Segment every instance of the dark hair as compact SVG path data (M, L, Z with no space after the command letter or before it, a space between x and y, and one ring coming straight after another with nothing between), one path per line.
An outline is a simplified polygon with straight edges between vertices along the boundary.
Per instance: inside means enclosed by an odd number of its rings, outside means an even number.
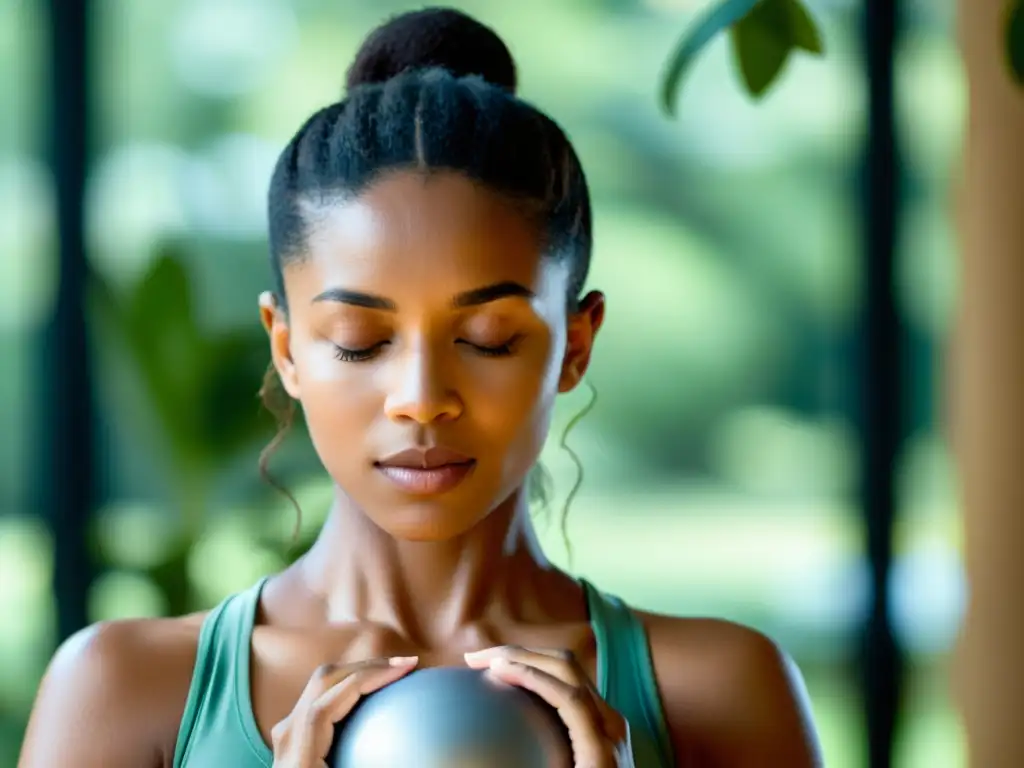
M570 272L568 304L574 310L589 269L592 235L591 208L585 175L572 145L557 124L539 110L516 97L516 68L509 50L494 31L456 9L432 8L395 16L369 34L346 75L347 96L317 112L305 122L280 155L271 180L268 205L270 253L275 299L286 308L283 267L302 258L307 234L315 223L316 208L356 196L389 171L409 170L426 174L438 171L456 171L505 196L536 222L544 236L545 257L567 261ZM275 377L269 375L261 393L270 407ZM288 401L282 426L290 424L295 405ZM278 444L277 438L260 461L264 474L269 453Z
M279 301L285 301L281 268L290 261L302 258L311 209L358 194L387 172L405 169L426 173L447 170L461 173L520 204L543 229L548 257L568 260L571 268L570 301L577 299L588 273L591 245L591 217L589 195L583 170L569 140L553 120L515 96L516 68L507 47L492 30L457 10L429 9L397 16L369 34L347 74L347 97L318 111L304 124L283 151L274 170L269 193L269 237L274 286Z

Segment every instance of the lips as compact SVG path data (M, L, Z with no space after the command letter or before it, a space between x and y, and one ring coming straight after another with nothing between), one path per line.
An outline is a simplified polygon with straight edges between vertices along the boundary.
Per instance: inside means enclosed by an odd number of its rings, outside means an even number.
M476 464L475 460L465 455L444 447L433 447L429 449L409 449L395 454L375 463L375 467L395 486L404 493L417 496L428 496L441 494L454 489L471 473Z
M432 470L451 465L469 464L473 462L472 458L442 446L425 449L414 448L402 451L377 462L378 466L383 467L406 468L424 470Z

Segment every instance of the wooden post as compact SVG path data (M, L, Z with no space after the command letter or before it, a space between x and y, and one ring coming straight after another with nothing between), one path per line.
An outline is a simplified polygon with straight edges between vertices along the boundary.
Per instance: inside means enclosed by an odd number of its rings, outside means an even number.
M960 237L960 301L949 366L951 436L958 467L962 503L969 604L957 654L955 685L967 732L970 765L979 768L1016 768L1024 765L1024 730L1020 718L1024 707L1024 301L1024 91L1012 84L1005 62L1005 0L958 0L958 24L969 93L969 111L963 167L956 198Z

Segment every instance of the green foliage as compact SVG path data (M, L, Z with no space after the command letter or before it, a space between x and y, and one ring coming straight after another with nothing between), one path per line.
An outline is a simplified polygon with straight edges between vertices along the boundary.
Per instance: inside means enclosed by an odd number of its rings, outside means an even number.
M232 462L268 438L273 420L261 418L257 392L269 359L264 333L259 329L213 333L201 327L192 281L181 247L165 243L139 281L127 291L117 291L98 275L93 275L92 308L100 330L125 359L154 418L167 458L166 469L180 521L180 535L163 560L145 570L167 599L168 611L175 616L200 608L188 574L188 559L203 530L217 482Z
M669 114L674 113L676 94L683 78L700 52L720 34L744 17L757 4L758 0L726 0L714 6L685 33L672 55L662 83L661 98L663 106Z
M1009 8L1005 30L1005 42L1007 58L1011 76L1019 86L1024 86L1024 0L1011 0Z
M800 0L724 0L714 6L686 32L672 56L663 81L661 97L664 108L671 114L675 111L675 98L684 75L702 50L722 32L729 30L734 55L746 89L755 98L762 97L775 80L792 52L800 50L817 55L823 54L822 38L813 18Z
M748 92L757 98L764 94L780 72L793 51L799 49L818 55L823 53L821 37L812 18L798 0L763 0L730 29L734 54Z
M267 438L271 420L259 418L260 405L256 394L269 359L264 334L259 330L212 333L201 327L189 274L180 247L164 245L140 280L130 290L118 292L96 275L93 286L93 307L103 332L125 356L155 420L169 458L170 477L189 536L201 526L211 487L216 479L235 458Z
M662 82L661 103L669 115L674 114L676 96L683 78L701 51L721 33L728 30L739 71L748 94L755 98L763 97L778 76L794 50L821 56L824 50L821 34L812 16L804 4L805 0L723 0L715 5L686 32L671 57ZM1004 49L1011 77L1020 86L1024 87L1024 0L1009 0L1004 35Z
M201 365L203 340L196 322L191 288L183 265L171 249L159 254L133 291L113 307L125 347L177 460L189 461L193 450L206 451L198 443L199 426L196 402L200 397Z

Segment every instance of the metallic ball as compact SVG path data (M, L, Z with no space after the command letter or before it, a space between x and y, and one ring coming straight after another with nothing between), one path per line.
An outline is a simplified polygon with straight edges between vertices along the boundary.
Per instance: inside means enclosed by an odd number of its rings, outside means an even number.
M336 768L572 768L572 751L566 728L555 710L533 693L495 680L482 671L468 668L444 667L417 670L365 698L338 726L327 765Z

